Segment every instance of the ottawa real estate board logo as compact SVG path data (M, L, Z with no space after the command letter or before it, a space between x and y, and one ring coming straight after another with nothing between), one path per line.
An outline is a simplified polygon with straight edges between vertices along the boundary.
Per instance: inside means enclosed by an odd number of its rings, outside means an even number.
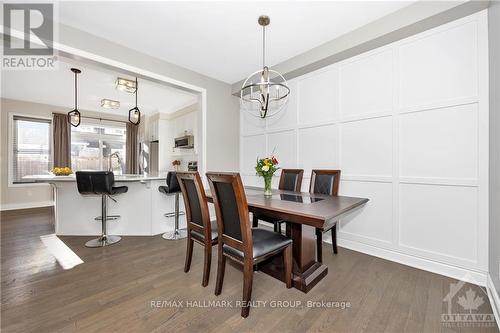
M54 13L54 3L3 3L3 46L2 69L6 70L10 69L15 70L38 70L55 69L57 57L54 53L53 43L55 34Z

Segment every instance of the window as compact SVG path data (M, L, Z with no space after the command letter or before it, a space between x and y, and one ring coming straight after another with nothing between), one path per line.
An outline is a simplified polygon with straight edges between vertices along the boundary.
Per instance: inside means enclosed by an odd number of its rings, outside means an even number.
M19 116L13 116L13 147L12 170L12 179L13 183L25 183L30 181L23 180L23 176L34 175L47 174L51 167L51 120Z
M113 159L113 172L118 173L125 171L126 137L126 131L125 124L118 124L114 125L100 124L82 123L80 126L72 128L71 141L71 152L72 168L74 171L83 170L108 170L110 154L118 153L121 161L118 163L117 159Z

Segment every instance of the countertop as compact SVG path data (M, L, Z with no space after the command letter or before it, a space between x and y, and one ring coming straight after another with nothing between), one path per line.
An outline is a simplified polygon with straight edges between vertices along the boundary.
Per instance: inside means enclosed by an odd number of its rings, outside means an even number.
M41 183L64 182L76 182L76 177L74 174L67 176L57 176L48 174L46 175L31 175L23 177L23 179ZM139 182L157 180L165 180L167 175L160 175L156 176L146 175L124 174L125 175L115 175L115 182Z

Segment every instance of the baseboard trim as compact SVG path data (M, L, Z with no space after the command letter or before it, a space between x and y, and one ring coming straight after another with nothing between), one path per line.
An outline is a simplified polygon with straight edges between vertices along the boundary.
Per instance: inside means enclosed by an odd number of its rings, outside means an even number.
M467 269L442 263L406 254L361 243L344 239L338 239L338 246L388 260L434 273L475 284L481 286L487 286L487 273Z
M41 201L43 202L38 202L18 203L1 205L0 207L0 211L16 210L23 209L35 208L44 207L54 206L54 201Z
M498 292L495 287L495 286L492 281L490 274L488 274L487 277L487 285L488 297L498 326L500 326L500 297Z

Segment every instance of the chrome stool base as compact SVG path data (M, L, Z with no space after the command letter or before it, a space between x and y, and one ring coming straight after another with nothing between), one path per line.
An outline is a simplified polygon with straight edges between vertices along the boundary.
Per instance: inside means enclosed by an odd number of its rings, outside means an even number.
M116 243L120 241L122 237L118 236L113 236L105 235L107 236L102 236L98 238L94 239L91 240L85 243L85 246L88 247L92 248L108 246Z
M174 212L170 212L172 213L165 213L164 216L168 218L175 217L176 215L176 213ZM186 212L182 211L177 214L180 216L185 215L185 213Z
M177 229L177 230L166 232L162 235L162 238L168 240L178 240L183 239L187 237L187 230L185 229Z

